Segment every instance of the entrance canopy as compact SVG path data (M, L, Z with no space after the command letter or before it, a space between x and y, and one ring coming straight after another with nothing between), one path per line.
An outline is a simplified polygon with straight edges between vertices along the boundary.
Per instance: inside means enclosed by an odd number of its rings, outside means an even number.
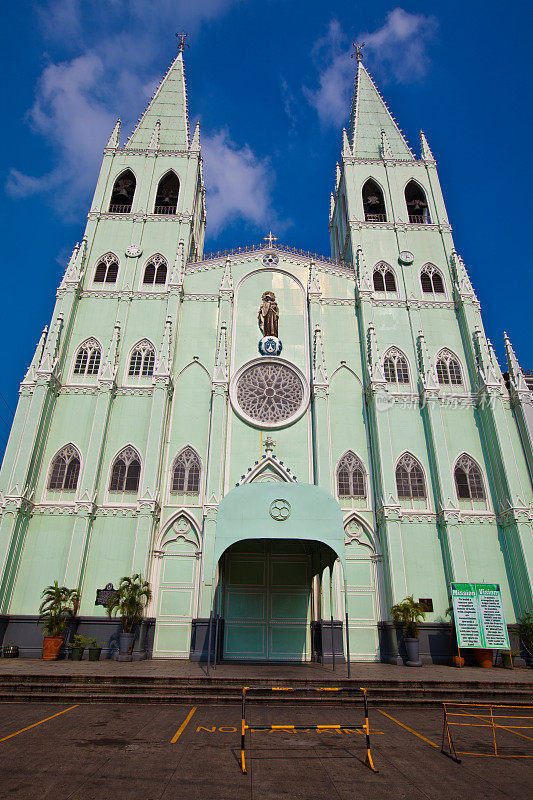
M315 485L307 484L272 482L259 482L239 486L228 493L220 503L217 519L214 548L214 569L225 550L238 541L253 539L292 539L312 541L330 546L345 568L345 550L343 520L340 507L332 495Z

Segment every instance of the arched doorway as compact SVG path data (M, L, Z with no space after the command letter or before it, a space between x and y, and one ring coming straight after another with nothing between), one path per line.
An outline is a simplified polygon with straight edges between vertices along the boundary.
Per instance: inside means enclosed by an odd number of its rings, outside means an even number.
M380 661L378 622L381 616L380 609L381 599L379 595L381 561L376 538L372 533L356 515L350 515L345 522L346 564L346 583L347 587L346 602L349 620L348 624L351 659L359 661Z

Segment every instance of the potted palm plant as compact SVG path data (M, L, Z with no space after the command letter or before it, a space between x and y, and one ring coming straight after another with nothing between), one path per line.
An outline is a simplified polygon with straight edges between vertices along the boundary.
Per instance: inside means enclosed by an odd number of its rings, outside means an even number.
M131 661L135 635L135 628L141 622L144 611L152 596L149 583L143 580L141 574L135 574L131 577L123 577L120 581L119 586L109 600L107 607L108 616L121 616L122 631L119 635L119 650L118 661Z
M43 641L43 660L57 660L64 641L65 630L68 623L76 614L80 603L80 594L78 590L59 585L57 579L53 584L45 588L42 593L42 597L37 624L42 623Z
M406 663L409 666L423 666L420 660L419 651L418 624L424 620L426 612L421 604L415 601L412 594L400 602L392 606L391 611L395 623L401 622L403 626L403 633L408 659Z
M521 644L526 653L526 661L529 667L533 667L533 615L530 613L525 613L522 617L518 618L518 632Z

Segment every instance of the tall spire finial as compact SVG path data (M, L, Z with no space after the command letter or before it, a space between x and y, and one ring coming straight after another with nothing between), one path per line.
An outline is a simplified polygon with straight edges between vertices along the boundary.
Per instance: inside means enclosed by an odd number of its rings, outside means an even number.
M264 241L268 241L268 247L272 249L273 242L278 241L278 237L273 236L272 232L270 231L268 236L263 238Z
M365 44L363 41L360 45L358 42L354 42L353 44L352 42L354 49L355 47L355 52L351 54L351 58L356 57L357 62L362 62L363 58L363 54L362 51Z
M189 47L188 43L186 41L187 36L188 38L188 33L184 33L186 32L184 31L180 34L176 33L175 35L178 39L179 40L178 51L179 53L183 53L184 47Z

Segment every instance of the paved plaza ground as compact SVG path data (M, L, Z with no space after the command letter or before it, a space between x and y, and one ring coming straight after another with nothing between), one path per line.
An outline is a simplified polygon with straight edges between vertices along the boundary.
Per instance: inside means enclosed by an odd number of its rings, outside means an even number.
M365 742L362 706L344 707L331 706L249 705L248 724L259 727L274 724L311 725L303 732L255 730L247 735L247 774L242 775L239 765L240 705L195 707L133 704L104 705L93 703L70 707L64 704L8 703L0 705L0 760L2 797L23 800L60 797L64 800L189 800L219 800L298 798L305 800L351 800L355 797L463 800L532 797L533 759L532 731L521 728L522 734L499 728L497 735L498 752L522 757L463 756L460 765L441 754L442 712L439 708L419 709L400 707L370 710L372 756L379 773L374 775L364 764ZM461 728L454 734L457 749L493 753L492 729L483 727ZM342 731L319 733L312 728L317 724L341 724Z

